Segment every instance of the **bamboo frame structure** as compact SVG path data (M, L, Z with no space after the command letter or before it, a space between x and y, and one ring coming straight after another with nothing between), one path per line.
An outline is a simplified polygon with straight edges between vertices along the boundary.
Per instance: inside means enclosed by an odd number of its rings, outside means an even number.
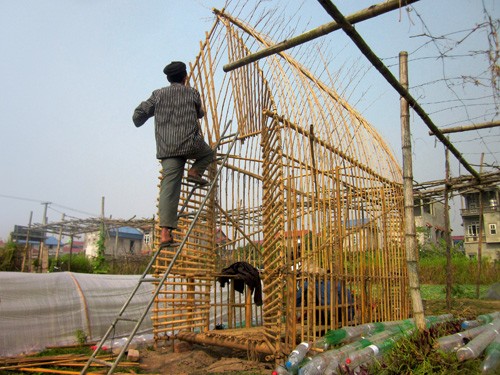
M250 52L271 45L270 38L223 10L214 10L216 21L200 46L200 53L190 67L190 84L200 91L207 114L201 124L206 139L214 146L219 139L222 128L230 119L239 132L239 140L217 182L218 187L209 200L153 307L154 338L159 341L177 338L189 341L214 344L264 353L277 360L291 351L299 341L313 341L323 335L325 330L347 325L407 318L410 314L404 245L402 173L392 153L375 129L333 89L288 54L275 55L226 74L220 69L226 61L241 58ZM223 268L240 261L249 263L260 271L263 288L263 306L250 304L248 287L244 294L234 293L233 283L223 290L216 280ZM201 191L186 202L189 186L184 184L180 205L186 203L188 213L181 217L176 236L183 237L202 198ZM162 249L155 266L155 275L160 275L168 266L174 250ZM223 142L217 154L228 153ZM215 174L215 164L209 172L209 178Z

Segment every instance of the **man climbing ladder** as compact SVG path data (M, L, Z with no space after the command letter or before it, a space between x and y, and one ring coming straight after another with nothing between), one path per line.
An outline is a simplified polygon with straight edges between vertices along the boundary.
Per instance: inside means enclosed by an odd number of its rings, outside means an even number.
M178 245L172 235L172 230L177 228L178 220L177 210L180 198L182 177L187 159L195 160L188 172L187 180L197 185L205 185L209 182L201 177L214 159L214 151L204 140L198 120L205 116L199 92L195 89L187 86L187 73L186 66L183 62L175 61L166 66L163 71L171 85L154 91L150 97L136 108L133 115L133 121L136 127L142 126L150 117L155 116L156 155L162 165L162 175L159 200L159 216L161 231L161 247Z

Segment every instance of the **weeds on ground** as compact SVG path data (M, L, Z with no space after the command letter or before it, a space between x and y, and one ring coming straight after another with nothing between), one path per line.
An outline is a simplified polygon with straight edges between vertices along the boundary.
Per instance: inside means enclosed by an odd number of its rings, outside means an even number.
M395 375L424 375L435 374L439 375L458 374L469 375L480 374L480 366L483 359L470 360L459 363L455 352L451 353L446 353L435 349L435 343L437 338L456 333L460 331L460 321L453 321L439 324L423 332L417 332L412 335L397 342L391 351L384 356L381 361L368 368L366 374Z

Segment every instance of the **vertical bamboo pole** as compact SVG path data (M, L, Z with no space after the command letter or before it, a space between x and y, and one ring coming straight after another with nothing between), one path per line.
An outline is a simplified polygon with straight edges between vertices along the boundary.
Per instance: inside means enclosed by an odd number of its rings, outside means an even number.
M40 268L42 273L48 271L48 249L45 248L46 233L47 217L47 211L48 205L52 203L50 202L43 202L42 205L44 205L43 222L42 220L43 226L43 237L41 243L40 241L39 258L39 270Z
M480 284L482 269L482 241L484 232L483 229L484 222L483 217L484 206L483 205L483 191L479 189L479 232L477 260L478 262L478 271L476 285L476 298L479 298L480 292ZM480 160L480 173L482 173L484 157L484 153L482 153Z
M29 243L29 239L32 222L33 211L31 211L30 214L29 223L27 231L26 241L25 246L23 258L21 268L21 272L24 272L26 263L26 260L28 256ZM29 259L31 262L31 251L29 251Z
M69 253L69 257L68 270L70 273L71 269L72 256L73 248L73 235L71 235L70 237L69 248L70 246Z
M415 221L413 207L413 184L411 138L409 118L409 104L402 96L400 100L403 164L403 179L404 201L405 244L410 293L413 308L413 312L416 326L421 331L425 329L425 320L420 290L418 267L416 252L417 248L416 243L416 234ZM407 64L408 55L406 51L399 53L400 61L400 78L401 84L407 91L408 87L408 75Z
M449 165L449 150L445 146L445 179L444 202L444 213L445 231L446 253L446 306L448 313L451 309L451 299L452 277L451 252L452 243L451 242L450 224L449 211L449 190L450 186L449 181L450 176Z
M56 265L59 257L60 247L60 245L62 240L63 224L61 224L61 227L59 233L58 241L56 250L55 259ZM64 222L65 218L65 214L63 212L61 221Z

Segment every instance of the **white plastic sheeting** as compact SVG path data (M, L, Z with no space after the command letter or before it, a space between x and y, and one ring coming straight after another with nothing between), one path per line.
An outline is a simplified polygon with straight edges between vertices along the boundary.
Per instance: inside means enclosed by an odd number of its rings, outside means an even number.
M58 273L38 274L11 272L0 272L0 356L13 356L42 350L49 346L59 346L77 343L77 331L81 330L87 334L89 342L99 340L105 333L137 284L140 275L100 275L65 272ZM143 283L124 314L126 318L138 319L150 299L154 290L151 284ZM128 336L136 323L120 321L110 337ZM153 332L149 311L137 334Z

